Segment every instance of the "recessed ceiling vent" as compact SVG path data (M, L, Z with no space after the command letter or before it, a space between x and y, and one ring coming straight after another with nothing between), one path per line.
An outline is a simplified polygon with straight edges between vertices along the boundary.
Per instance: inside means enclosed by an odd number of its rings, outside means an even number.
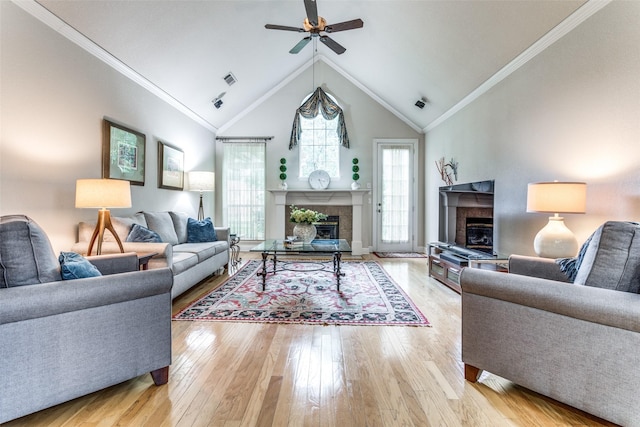
M422 109L425 107L427 100L427 99L423 97L416 101L415 106L421 109Z
M230 72L228 74L223 77L223 78L228 85L230 86L237 82L237 80L234 75Z

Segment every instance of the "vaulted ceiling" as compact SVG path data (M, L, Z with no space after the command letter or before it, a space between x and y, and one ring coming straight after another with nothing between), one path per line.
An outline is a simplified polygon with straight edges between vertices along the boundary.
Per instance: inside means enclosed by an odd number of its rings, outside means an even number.
M312 63L315 45L311 42L296 55L288 51L307 34L265 29L265 23L301 27L305 14L303 0L159 1L84 0L80 1L38 0L39 4L208 124L215 130L223 129L290 78ZM322 43L317 43L316 55L346 76L416 129L423 130L457 104L584 5L584 0L545 1L535 0L371 0L359 1L317 0L318 13L330 24L360 18L365 22L363 28L330 34L332 38L347 49L343 55L337 55ZM231 71L238 81L230 87L222 78ZM216 109L211 101L224 91L222 108ZM427 101L425 108L420 110L413 104L423 96Z

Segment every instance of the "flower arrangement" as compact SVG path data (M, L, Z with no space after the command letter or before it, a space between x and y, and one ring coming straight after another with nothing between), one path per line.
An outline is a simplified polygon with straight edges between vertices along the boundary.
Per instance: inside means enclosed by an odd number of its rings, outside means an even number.
M299 208L293 205L291 207L290 222L297 223L307 224L311 224L320 220L323 220L327 218L327 215L316 211L304 208Z

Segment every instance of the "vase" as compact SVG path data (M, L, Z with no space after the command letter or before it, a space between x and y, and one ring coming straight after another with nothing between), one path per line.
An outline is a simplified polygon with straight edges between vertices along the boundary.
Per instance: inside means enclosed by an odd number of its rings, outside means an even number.
M303 241L303 243L308 244L314 239L315 239L317 231L315 226L312 224L301 223L297 223L293 229L293 233L296 237L298 239Z
M360 184L356 181L353 181L351 185L352 190L358 190L360 188Z
M282 180L284 181L281 181L280 188L282 190L286 190L288 189L288 185L286 181Z

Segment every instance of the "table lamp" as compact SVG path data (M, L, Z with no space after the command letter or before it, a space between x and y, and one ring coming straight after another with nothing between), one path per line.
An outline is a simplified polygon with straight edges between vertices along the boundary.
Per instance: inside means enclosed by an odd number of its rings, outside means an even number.
M527 212L534 212L555 213L550 217L547 225L536 234L534 241L534 250L538 256L548 258L572 257L576 255L578 248L577 240L571 231L565 226L563 217L559 217L559 213L586 213L586 183L580 182L553 182L528 183L527 204Z
M198 215L198 220L204 220L203 197L203 192L212 192L215 188L215 175L213 172L203 171L192 171L188 173L189 187L189 191L197 191L200 195Z
M110 214L109 208L126 208L131 207L131 200L130 185L129 181L110 179L78 179L76 182L76 199L75 204L76 208L98 208L98 220L87 250L87 255L91 255L94 244L97 238L97 249L96 254L100 255L102 251L102 244L105 229L110 230L119 246L121 252L125 252L122 243L112 224Z

